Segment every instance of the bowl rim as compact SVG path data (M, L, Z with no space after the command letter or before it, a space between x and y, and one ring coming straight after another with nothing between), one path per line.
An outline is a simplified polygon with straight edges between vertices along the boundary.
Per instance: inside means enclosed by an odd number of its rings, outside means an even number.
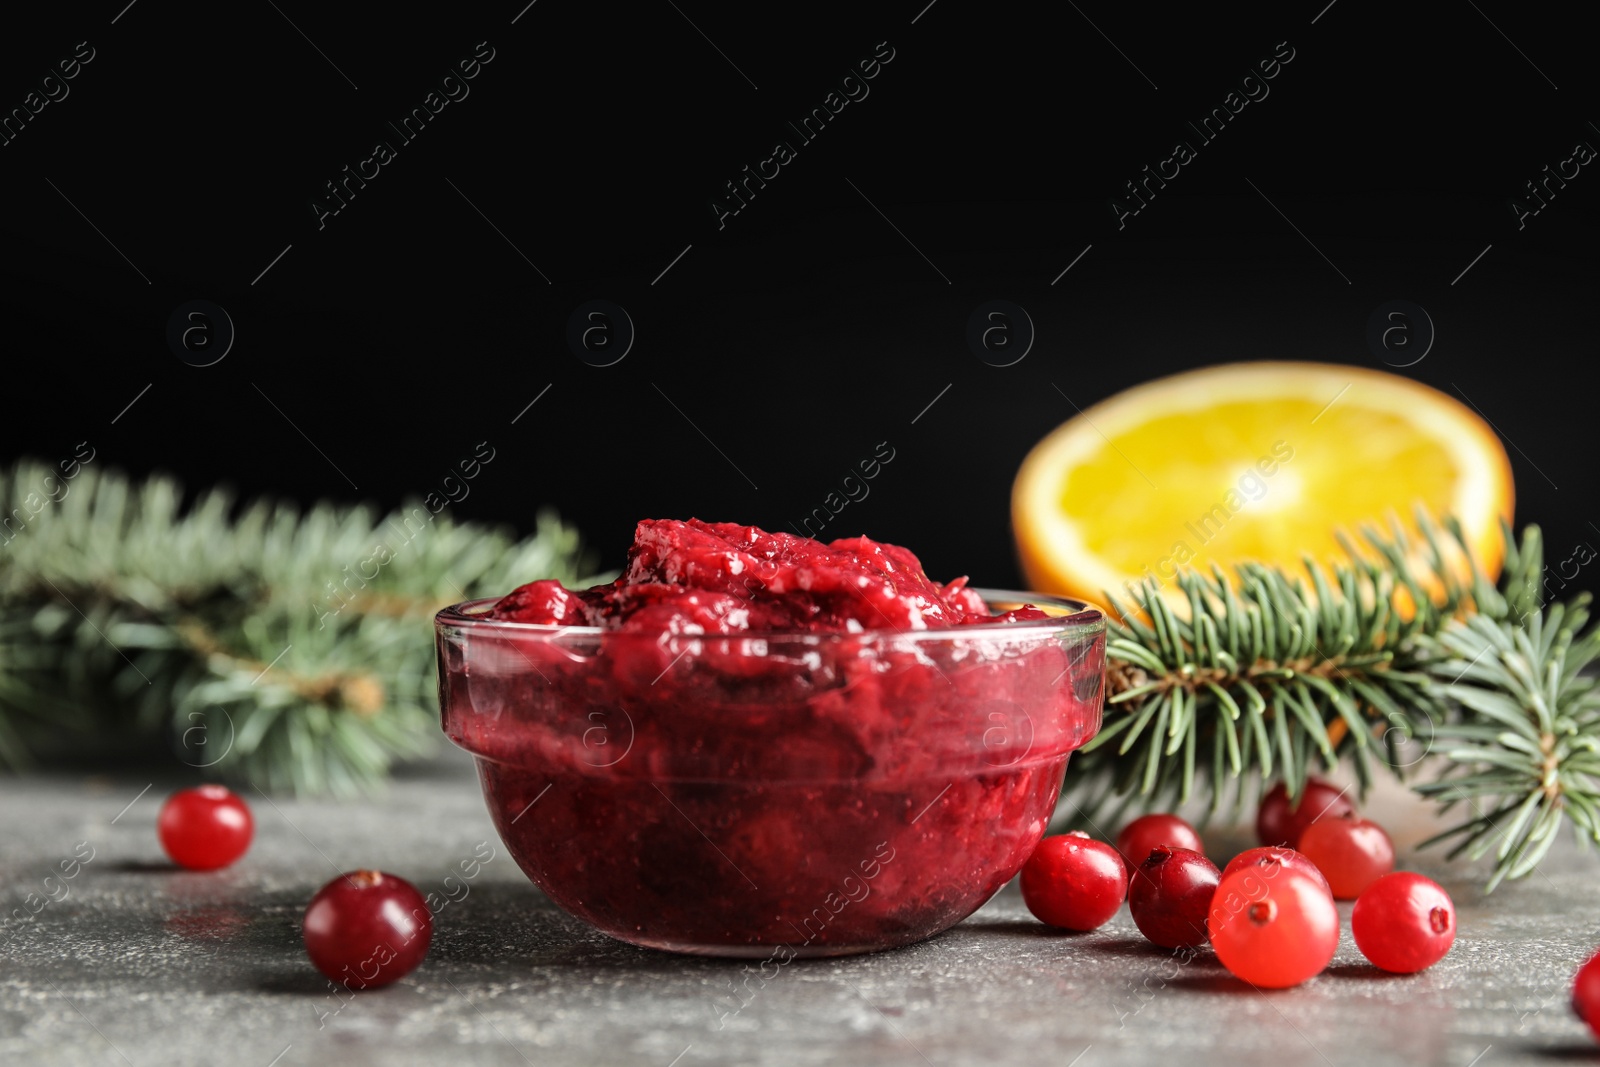
M1044 619L909 630L879 628L850 631L809 632L796 630L738 631L726 634L675 634L680 639L793 641L817 643L848 639L853 640L936 641L945 639L1008 636L1041 636L1058 633L1094 633L1106 629L1106 615L1099 607L1084 600L1036 592L995 589L971 586L991 607L1001 604L1026 605L1062 612ZM499 632L552 638L565 635L655 640L669 635L667 631L618 631L599 627L540 624L485 618L484 613L504 596L468 599L438 610L434 618L437 632L451 627L483 633Z

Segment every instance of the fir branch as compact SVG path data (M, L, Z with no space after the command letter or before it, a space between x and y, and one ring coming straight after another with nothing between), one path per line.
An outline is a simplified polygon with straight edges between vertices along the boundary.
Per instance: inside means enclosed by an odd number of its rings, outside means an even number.
M1223 800L1225 783L1249 769L1265 780L1280 776L1295 797L1317 764L1330 769L1346 750L1355 756L1358 775L1367 780L1369 758L1390 755L1380 743L1391 725L1411 725L1418 715L1434 721L1442 711L1413 660L1414 637L1433 630L1472 595L1455 577L1431 524L1423 523L1429 535L1425 579L1414 573L1418 552L1398 525L1388 537L1366 530L1367 551L1328 571L1307 559L1305 581L1257 563L1244 563L1231 575L1214 566L1209 573L1181 572L1175 582L1190 610L1180 616L1153 582L1130 587L1135 612L1110 596L1114 616L1108 635L1107 724L1085 750L1093 771L1103 764L1121 764L1123 792L1134 784L1147 803L1189 801L1197 775L1165 760L1181 749L1210 749L1208 785L1213 813ZM1157 722L1166 728L1159 737L1150 727Z
M1440 691L1464 710L1459 721L1438 729L1437 738L1455 746L1442 754L1454 765L1439 780L1417 786L1417 791L1442 803L1444 811L1464 802L1473 810L1465 821L1426 843L1456 840L1450 855L1480 859L1494 851L1494 871L1487 888L1531 872L1548 852L1563 821L1570 821L1580 838L1600 843L1600 683L1581 672L1600 657L1600 627L1578 636L1589 616L1587 595L1519 618L1491 620L1482 616L1451 624L1432 642L1443 655L1429 669Z
M575 532L541 514L536 535L525 539L408 505L384 517L367 508L320 504L306 511L266 500L239 507L225 491L206 492L185 509L178 483L158 476L139 483L84 467L69 482L38 464L24 463L0 475L0 512L14 518L0 535L0 757L15 766L28 757L28 739L63 730L165 737L181 759L208 772L274 789L347 794L376 787L395 761L424 755L437 744L437 710L430 615L441 606L477 595L496 594L543 575L577 585L587 570ZM55 500L39 496L40 485L55 485Z
M1454 854L1496 855L1490 887L1530 872L1548 850L1564 817L1584 836L1600 841L1600 688L1581 671L1600 657L1600 626L1578 637L1588 620L1587 597L1546 609L1541 602L1542 541L1537 527L1528 527L1520 545L1506 526L1506 558L1498 586L1474 562L1459 524L1417 515L1420 544L1394 522L1386 533L1364 529L1360 545L1341 538L1350 559L1328 570L1306 559L1304 579L1259 564L1179 574L1175 583L1189 611L1176 612L1153 581L1129 588L1135 611L1111 597L1105 725L1079 756L1090 799L1079 810L1167 806L1188 801L1203 778L1213 815L1230 792L1236 809L1244 797L1242 775L1282 779L1295 798L1312 772L1350 758L1363 791L1377 762L1401 776L1417 761L1406 742L1424 735L1447 764L1441 779L1415 787L1445 807L1471 803L1475 813L1438 839L1460 838Z

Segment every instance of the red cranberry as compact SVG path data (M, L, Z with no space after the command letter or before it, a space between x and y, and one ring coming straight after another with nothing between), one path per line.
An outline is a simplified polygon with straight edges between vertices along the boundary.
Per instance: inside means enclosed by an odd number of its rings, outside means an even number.
M1342 789L1315 777L1308 779L1297 803L1291 803L1285 784L1279 781L1263 798L1258 811L1256 829L1261 845L1285 845L1298 849L1300 836L1309 825L1322 817L1338 817L1356 812L1355 803L1348 797L1348 788Z
M1339 938L1339 916L1331 897L1311 875L1288 866L1269 876L1269 868L1245 866L1224 877L1218 885L1209 910L1208 929L1218 960L1236 976L1256 986L1266 988L1286 988L1301 983L1322 972L1335 955Z
M209 784L178 791L167 798L159 814L157 828L160 841L168 856L180 866L194 870L214 870L229 865L246 853L253 836L253 818L243 799L221 785Z
M1596 953L1580 968L1575 977L1572 993L1572 1006L1575 1014L1593 1030L1597 1038L1600 1038L1600 953Z
M1396 872L1379 877L1359 896L1352 911L1351 926L1358 948L1375 966L1390 972L1408 974L1422 970L1441 959L1451 949L1456 933L1455 910L1450 896L1433 881L1412 872Z
M1395 855L1392 842L1385 831L1374 822L1351 815L1336 818L1327 818L1310 825L1301 837L1301 852L1323 872L1335 899L1354 900L1377 879L1394 870Z
M391 874L370 870L360 870L342 875L323 886L311 900L303 919L303 935L307 952L316 968L329 978L355 990L377 988L398 980L417 966L426 955L431 941L432 917L423 897L410 883Z
M1247 867L1260 867L1264 877L1270 879L1283 870L1293 869L1309 875L1331 898L1332 893L1324 876L1314 863L1301 853L1288 847L1266 846L1246 850L1238 854L1224 867L1221 875L1225 878L1237 870Z
M1123 857L1130 877L1156 847L1169 846L1204 853L1203 845L1198 834L1190 824L1175 815L1156 813L1139 817L1125 826L1117 836L1116 849Z
M1074 931L1088 931L1100 927L1116 913L1127 892L1127 876L1121 856L1109 845L1091 839L1079 830L1064 835L1045 838L1027 861L1021 873L1021 891L1025 903L1034 916L1046 924Z
M1218 868L1197 851L1161 845L1154 849L1138 868L1129 890L1130 911L1137 927L1153 943L1166 948L1197 948L1207 942L1207 917L1220 877Z

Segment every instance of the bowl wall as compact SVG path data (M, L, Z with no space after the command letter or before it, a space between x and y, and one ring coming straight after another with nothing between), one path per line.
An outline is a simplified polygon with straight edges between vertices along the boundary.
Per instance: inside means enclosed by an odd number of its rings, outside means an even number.
M489 810L510 852L530 878L566 911L627 942L685 952L742 956L845 954L904 944L943 930L973 912L1015 874L1042 836L1061 786L1068 756L1099 729L1105 624L1099 614L1073 602L1027 597L1064 614L1044 622L897 633L794 635L649 635L498 623L473 618L474 604L441 612L437 623L443 724L452 740L475 755ZM1020 594L985 594L1000 609Z

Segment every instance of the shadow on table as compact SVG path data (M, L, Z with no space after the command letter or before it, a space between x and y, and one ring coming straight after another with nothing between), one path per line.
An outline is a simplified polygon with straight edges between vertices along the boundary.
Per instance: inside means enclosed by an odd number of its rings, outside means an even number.
M269 974L255 983L254 988L260 992L300 996L323 995L329 992L329 980L307 962L303 967Z
M1047 926L1035 920L1007 920L973 921L968 920L953 929L962 933L995 934L1017 936L1039 939L1061 940L1086 943L1093 934L1065 930Z
M703 956L639 947L608 937L562 911L532 885L508 882L478 884L459 902L446 904L436 916L434 937L427 963L446 964L469 976L478 971L503 972L508 966L521 973L542 968L556 968L591 974L618 971L679 976L689 972L717 976L756 968L771 955L764 950L754 958ZM1054 930L1032 921L996 920L964 923L917 943L856 955L791 959L783 964L784 969L849 966L874 966L900 955L927 951L935 941L977 933L1065 939L1088 947L1087 935ZM1164 957L1163 950L1153 949L1152 958Z
M562 911L531 884L506 882L476 884L467 896L438 908L427 964L447 964L468 976L481 969L501 973L509 966L520 973L538 968L560 968L588 972L626 971L635 974L683 974L686 970L719 971L758 965L760 960L695 956L639 947L608 937Z
M1200 974L1183 973L1165 981L1165 988L1171 988L1211 994L1231 995L1279 992L1275 990L1260 990L1221 969L1220 965L1212 973Z
M1153 962L1177 959L1177 951L1163 948L1142 938L1119 938L1086 942L1085 947L1094 952L1123 958L1148 960ZM1190 961L1182 964L1184 969L1198 968L1209 971L1219 969L1220 965L1208 949L1203 949Z
M1167 985L1177 988L1219 993L1258 992L1269 994L1289 990L1260 989L1235 977L1224 970L1214 957L1209 957L1211 974L1185 973L1167 981ZM1332 964L1322 974L1322 980L1367 982L1376 981L1404 981L1413 976L1390 973L1366 963Z
M1534 1056L1549 1060L1579 1063L1600 1063L1600 1045L1590 1042L1575 1043L1549 1046L1526 1046L1525 1051Z
M1342 980L1375 981L1399 981L1407 979L1412 976L1389 972L1368 963L1331 964L1323 973L1329 977Z

